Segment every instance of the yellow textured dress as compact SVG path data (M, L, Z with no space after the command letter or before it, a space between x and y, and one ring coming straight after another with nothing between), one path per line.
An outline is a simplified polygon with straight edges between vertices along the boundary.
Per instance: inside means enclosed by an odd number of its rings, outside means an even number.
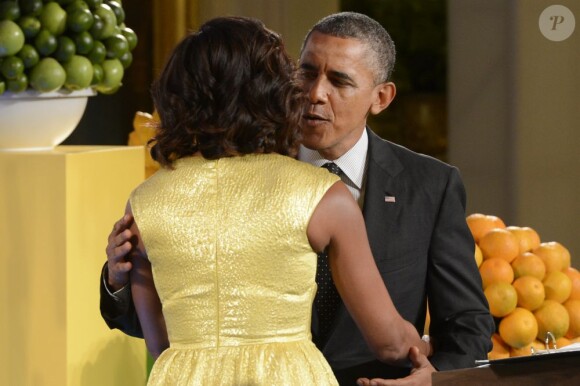
M152 266L155 284L162 303L170 344L154 364L148 385L337 385L336 380L326 360L311 341L310 329L312 304L316 289L315 279L316 257L308 242L306 231L311 215L322 197L339 178L326 171L284 156L270 154L206 160L198 156L177 160L174 170L160 170L136 189L131 196L131 206Z

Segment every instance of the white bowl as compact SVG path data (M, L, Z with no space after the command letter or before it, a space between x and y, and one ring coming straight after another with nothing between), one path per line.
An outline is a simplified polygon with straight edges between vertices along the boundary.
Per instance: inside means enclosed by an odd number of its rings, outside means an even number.
M0 96L0 151L15 151L50 150L62 142L73 132L83 115L89 98L97 93L90 88L72 92L63 90L47 93L40 93L28 90L20 93L14 93L6 92Z

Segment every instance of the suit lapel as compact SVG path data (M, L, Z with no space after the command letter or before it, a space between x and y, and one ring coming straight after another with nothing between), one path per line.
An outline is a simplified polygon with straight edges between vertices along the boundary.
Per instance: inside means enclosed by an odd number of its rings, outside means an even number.
M369 138L368 161L363 211L368 237L375 260L379 254L378 251L389 231L395 225L401 207L404 203L405 189L398 183L396 177L405 169L392 149L391 145L367 128ZM327 339L318 346L324 353L324 347L333 335L343 333L336 328L340 320L351 319L345 307L342 303L337 312L337 319L331 328Z
M369 136L368 165L363 211L368 235L372 246L374 238L383 238L395 223L405 199L405 194L404 187L397 183L397 176L402 172L404 168L388 142L379 137L369 129L367 128Z

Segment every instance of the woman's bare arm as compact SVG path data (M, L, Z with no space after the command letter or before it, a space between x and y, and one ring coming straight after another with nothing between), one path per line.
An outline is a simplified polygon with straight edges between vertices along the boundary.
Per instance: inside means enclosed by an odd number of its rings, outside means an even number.
M333 280L349 312L359 327L367 343L379 360L395 364L406 359L411 346L417 346L424 355L429 355L431 349L429 344L421 340L418 333L412 324L404 320L397 311L390 297L372 256L361 211L344 184L338 182L332 186L323 198L314 212L308 227L308 237L313 248L320 253L329 245L329 257Z
M157 358L169 345L165 322L162 312L162 308L160 300L154 285L151 267L136 222L132 222L131 231L135 236L136 240L130 253L130 257L133 267L130 273L131 292L135 307L143 332L147 348L153 358ZM131 206L127 202L126 213L132 215Z

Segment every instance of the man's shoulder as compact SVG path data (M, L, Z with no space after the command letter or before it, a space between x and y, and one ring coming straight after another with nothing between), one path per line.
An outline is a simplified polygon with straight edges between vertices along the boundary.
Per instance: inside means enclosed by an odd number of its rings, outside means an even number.
M406 172L411 172L415 171L420 172L441 173L448 174L452 169L456 169L455 167L443 161L432 156L420 153L412 150L406 147L384 139L373 133L372 145L370 147L371 157L374 157L373 153L386 152L390 152L401 164Z

